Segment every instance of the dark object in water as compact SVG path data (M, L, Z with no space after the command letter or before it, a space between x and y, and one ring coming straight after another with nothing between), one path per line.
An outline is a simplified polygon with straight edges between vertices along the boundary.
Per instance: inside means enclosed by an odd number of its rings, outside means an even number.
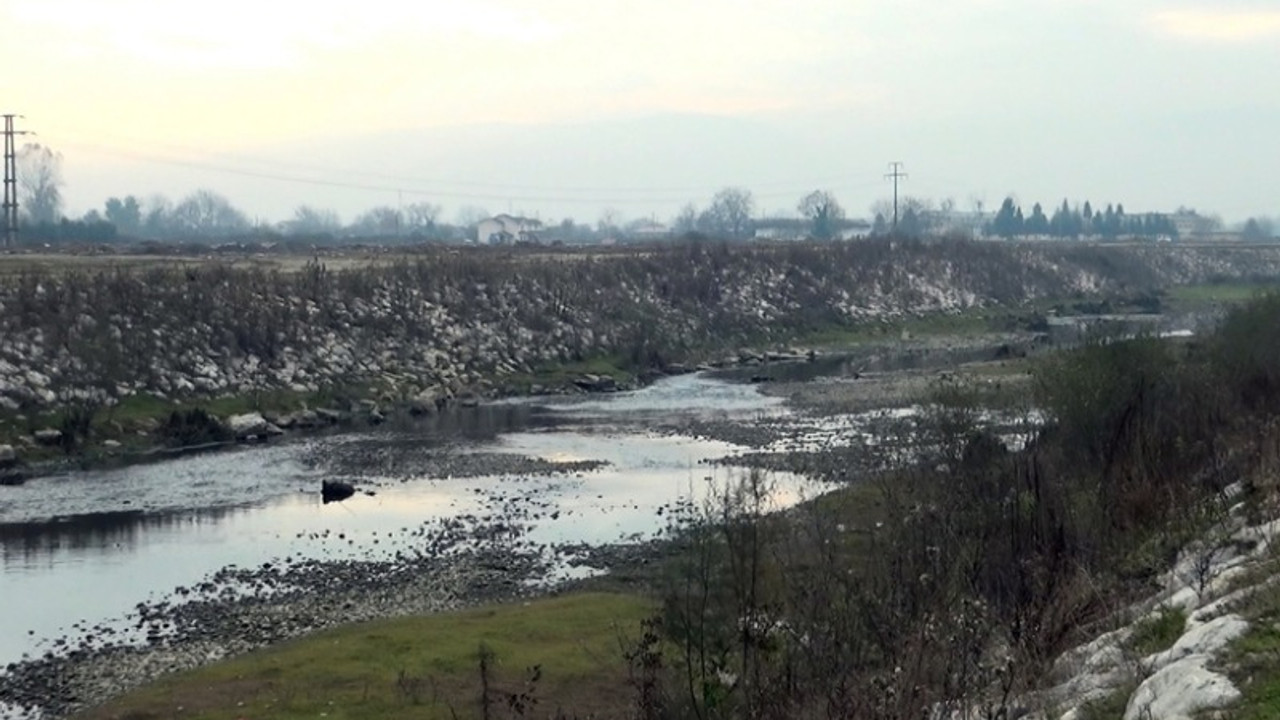
M324 480L322 483L322 499L325 504L344 500L352 496L355 491L354 487L350 484L345 482Z

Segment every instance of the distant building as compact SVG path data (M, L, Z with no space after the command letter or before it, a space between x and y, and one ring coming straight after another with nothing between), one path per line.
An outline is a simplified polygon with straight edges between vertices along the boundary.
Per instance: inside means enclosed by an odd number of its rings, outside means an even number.
M811 239L814 225L812 220L804 218L774 218L756 219L753 225L754 230L753 238L757 240L782 241L799 241ZM833 240L851 240L865 237L871 231L871 224L864 219L842 218L832 221Z
M807 220L795 218L775 218L760 218L753 223L753 237L757 240L788 241L806 240L813 224Z
M505 214L498 215L478 222L476 243L483 245L513 245L517 243L535 243L539 241L538 235L543 231L543 225L540 220Z
M1216 219L1200 215L1193 210L1180 210L1165 216L1172 224L1180 240L1190 240L1219 239L1212 236L1220 234L1220 224Z
M665 224L650 220L643 220L628 226L627 233L630 238L636 241L644 242L649 241L663 240L671 237L671 231Z

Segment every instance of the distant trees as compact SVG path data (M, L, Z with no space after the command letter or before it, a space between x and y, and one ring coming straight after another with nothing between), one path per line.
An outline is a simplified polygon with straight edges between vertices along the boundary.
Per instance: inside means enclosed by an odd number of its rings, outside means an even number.
M839 221L845 218L845 212L830 190L816 190L802 197L797 208L801 215L810 221L811 225L810 233L812 237L822 240L828 240L836 236Z
M371 208L356 217L349 228L349 233L356 236L375 237L386 237L395 236L401 233L403 223L400 211L393 207L385 205Z
M1242 229L1242 239L1249 241L1262 241L1275 239L1276 234L1276 228L1274 222L1268 218L1257 218L1251 217L1245 223Z
M1152 213L1133 215L1126 214L1123 204L1108 204L1103 211L1096 211L1091 203L1086 201L1083 206L1072 207L1066 198L1054 211L1051 217L1046 215L1040 203L1034 203L1030 216L1024 216L1022 209L1012 197L1006 197L987 227L988 233L1005 238L1033 235L1066 238L1093 236L1109 239L1125 236L1152 238L1177 236L1177 229L1167 215Z
M711 234L737 239L744 239L749 236L751 229L751 215L754 209L754 199L749 190L735 187L727 187L718 192L712 199L710 206L701 216L699 225Z
M19 205L27 222L34 225L55 223L62 215L62 155L48 147L37 143L28 143L18 150L16 158L17 184L19 195Z
M623 218L621 211L615 208L605 208L602 212L596 226L597 233L603 237L609 237L616 236L620 231Z
M110 197L105 204L105 220L113 224L121 235L130 236L140 235L142 228L142 211L140 202L134 195L129 195L124 198Z
M211 190L199 189L187 196L170 211L169 224L170 232L177 237L227 237L246 233L252 226L245 214L233 206L227 198Z
M894 202L889 199L882 199L872 204L871 211L874 215L883 218L885 227L884 232L877 232L873 234L885 234L892 233L905 236L917 236L922 235L934 229L937 214L933 204L927 199L914 196L901 197L897 206L897 225L894 227Z
M672 222L672 227L673 231L677 236L681 236L696 232L698 231L698 224L699 214L696 206L692 203L687 203L681 209Z
M409 234L419 236L431 234L435 231L437 222L442 210L439 205L423 201L408 204L404 209L404 221L405 229Z
M307 236L336 235L341 232L342 228L341 220L335 211L327 209L318 208L308 205L301 205L295 209L293 218L282 224L282 230L288 235L303 235Z

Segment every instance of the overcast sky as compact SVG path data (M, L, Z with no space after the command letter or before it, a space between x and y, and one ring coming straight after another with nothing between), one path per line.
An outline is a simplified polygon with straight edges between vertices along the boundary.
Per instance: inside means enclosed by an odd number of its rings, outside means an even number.
M704 203L717 188L731 184L755 190L760 211L791 210L805 190L829 187L854 215L890 193L885 163L901 159L910 175L903 193L993 207L1008 193L1026 202L1122 201L1131 212L1191 206L1235 220L1280 212L1280 2L1252 0L644 0L386 0L285 2L281 0L2 0L0 21L0 111L25 114L22 125L63 154L68 212L78 214L115 194L179 196L200 186L214 189L259 218L284 219L303 202L336 209L347 219L370 205L427 200L444 205L446 219L464 205L594 221L607 206L629 216L669 217L685 201Z

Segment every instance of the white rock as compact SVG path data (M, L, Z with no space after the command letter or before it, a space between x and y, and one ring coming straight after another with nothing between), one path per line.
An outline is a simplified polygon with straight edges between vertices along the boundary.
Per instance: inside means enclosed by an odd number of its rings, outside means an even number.
M225 422L228 428L233 432L237 439L242 439L252 435L259 436L277 435L282 434L282 430L266 421L260 413L252 412L228 417Z
M38 443L45 445L54 445L62 440L63 434L60 430L52 428L45 428L34 432L32 436Z
M1191 655L1169 664L1145 680L1131 696L1124 715L1124 720L1192 720L1193 713L1226 707L1240 700L1241 694L1226 676L1207 670L1208 655Z

